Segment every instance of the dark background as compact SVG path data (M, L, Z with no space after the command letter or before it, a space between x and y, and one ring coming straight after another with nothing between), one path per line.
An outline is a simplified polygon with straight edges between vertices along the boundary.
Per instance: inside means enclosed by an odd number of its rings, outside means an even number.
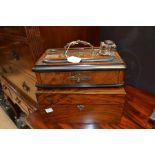
M113 26L115 27L110 26L104 27L104 25L101 29L101 39L102 41L108 39L113 40L117 44L117 48L120 54L124 59L126 63L128 68L126 71L126 80L125 78L126 83L130 84L147 91L152 93L155 94L155 27L146 27L132 26L128 27L120 26Z

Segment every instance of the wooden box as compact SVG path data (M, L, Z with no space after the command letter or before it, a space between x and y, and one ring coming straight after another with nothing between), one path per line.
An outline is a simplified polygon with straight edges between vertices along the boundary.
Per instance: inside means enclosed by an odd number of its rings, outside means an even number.
M38 102L38 105L40 112L44 119L52 123L114 123L119 122L122 114L125 101L125 92L123 87L124 83L124 71L126 67L123 61L116 50L113 55L100 55L100 48L95 47L95 48L71 48L68 55L66 48L62 49L49 49L42 55L33 68L33 71L36 72L37 80L37 84L38 90L36 94ZM81 61L77 63L68 62L68 58L72 56L81 58Z
M75 48L70 51L71 55L78 56L82 58L80 63L73 63L67 62L65 55L65 50L63 49L50 49L45 52L37 62L33 68L33 71L37 73L36 74L38 79L37 87L40 88L60 88L65 87L69 88L70 87L74 88L81 87L118 87L123 86L124 82L124 70L126 67L123 61L117 52L116 51L113 57L109 56L106 56L98 55L99 48L95 48L92 52L92 50L88 48L83 48L82 50L79 48Z

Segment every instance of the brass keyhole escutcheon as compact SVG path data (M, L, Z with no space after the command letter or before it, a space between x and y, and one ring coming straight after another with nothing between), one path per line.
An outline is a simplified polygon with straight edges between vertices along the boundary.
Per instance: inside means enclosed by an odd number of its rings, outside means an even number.
M77 105L77 108L80 110L78 111L83 111L85 107L84 105Z

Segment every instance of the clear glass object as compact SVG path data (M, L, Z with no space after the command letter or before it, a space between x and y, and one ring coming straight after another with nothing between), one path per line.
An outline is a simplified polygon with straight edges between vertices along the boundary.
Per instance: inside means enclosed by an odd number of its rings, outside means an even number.
M105 40L105 41L100 43L100 49L99 54L104 56L108 55L106 56L114 56L115 54L116 44L111 40Z

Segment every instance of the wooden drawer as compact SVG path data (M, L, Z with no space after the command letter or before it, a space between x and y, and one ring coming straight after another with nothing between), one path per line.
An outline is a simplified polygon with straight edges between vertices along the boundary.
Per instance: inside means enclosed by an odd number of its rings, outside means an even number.
M65 72L56 72L44 73L40 73L40 79L39 83L47 85L67 85L68 88L69 86L70 85L82 85L80 86L84 85L82 84L91 86L96 85L112 85L123 84L124 76L124 71L121 71L118 70L114 71L83 71Z
M53 105L49 106L44 109L41 109L41 113L44 118L54 122L73 123L115 123L119 121L121 117L123 109L123 105L91 105L93 104L87 105L82 105L78 104L80 105ZM45 109L50 109L48 108L52 108L53 111L49 113L46 113Z
M36 97L35 92L36 94L36 89L35 85L36 83L36 79L35 79L31 76L28 74L27 74L21 70L20 69L19 67L18 69L14 66L10 67L12 68L12 72L7 72L9 73L5 74L5 77L16 86L24 93L28 96L33 100L36 102Z
M110 123L119 121L122 113L125 101L125 92L123 88L111 88L99 89L101 88L95 89L84 89L80 88L82 89L57 89L46 91L47 90L37 92L37 97L39 105L39 108L43 117L52 121L64 122L73 123L100 123L98 122ZM45 112L49 110L51 111L47 112Z
M8 82L2 78L1 77L1 82L3 91L7 97L9 97L11 101L15 104L16 104L20 107L22 111L26 113L27 115L35 110L35 108L29 105L26 100L17 93L15 89L14 91L14 88L11 87L10 84L6 83Z

